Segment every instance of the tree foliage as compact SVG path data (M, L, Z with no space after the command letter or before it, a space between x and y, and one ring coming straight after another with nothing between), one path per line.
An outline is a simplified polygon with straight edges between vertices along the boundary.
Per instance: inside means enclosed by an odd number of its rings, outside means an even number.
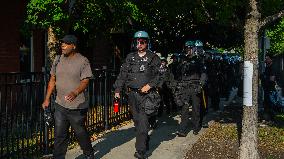
M62 31L62 26L67 22L69 17L68 12L64 11L66 10L65 1L63 0L31 0L29 4L28 2L27 9L27 18L26 22L27 22L32 25L41 28L47 28L51 26L55 29L58 34Z
M282 10L283 10L284 6L284 1L282 0L259 0L259 9L262 16L262 19L268 16L270 16Z
M157 45L166 50L173 51L178 47L180 49L186 39L199 39L212 43L216 46L225 46L242 45L242 37L244 21L244 9L243 0L239 1L213 0L204 0L194 1L178 0L176 1L166 0L146 1L140 0L142 1L136 1L136 4L147 18L149 22L138 25L148 29Z
M270 49L273 54L283 54L284 52L284 17L282 20L270 29L269 30L267 33L267 34L270 39L271 45Z
M283 54L284 52L284 37L283 39L284 33L284 20L282 17L282 20L277 20L279 21L274 22L268 26L268 30L267 34L270 39L271 43L270 49L273 54ZM284 9L284 1L282 0L272 0L274 1L268 0L260 0L260 10L263 18L274 14Z
M248 0L199 0L195 1L181 0L113 0L31 0L27 7L27 23L43 28L52 27L58 35L69 32L77 32L85 34L94 35L103 33L107 34L118 31L130 34L138 30L144 30L148 31L156 49L167 52L181 50L183 43L186 39L198 39L211 44L217 47L232 48L243 46L244 34L244 24L246 15ZM284 0L259 0L260 11L263 18L278 11L284 7Z
M138 21L143 18L143 16L137 7L131 1L125 0L107 0L103 1L85 0L31 0L27 7L27 22L32 25L44 28L52 27L55 31L57 35L64 33L73 32L77 32L87 34L94 34L103 32L105 33L109 33L111 29L126 27L133 21Z
M27 7L27 23L38 26L42 28L53 27L57 34L65 32L75 31L85 33L94 34L102 32L108 33L114 29L119 29L123 28L124 32L131 33L135 30L147 30L157 44L168 49L174 49L169 47L171 43L180 43L188 38L196 38L209 41L216 44L225 41L224 45L231 45L240 40L241 35L243 31L240 26L243 24L242 14L243 6L242 1L236 0L232 1L222 0L202 0L196 1L176 0L178 1L166 0L114 0L97 1L91 0L31 0ZM221 40L223 39L231 39L229 40Z

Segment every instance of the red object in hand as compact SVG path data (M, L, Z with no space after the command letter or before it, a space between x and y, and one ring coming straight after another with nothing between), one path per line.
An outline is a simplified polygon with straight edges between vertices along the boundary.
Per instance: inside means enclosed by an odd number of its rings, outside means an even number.
M114 103L114 111L115 113L119 112L119 99L117 98L115 98Z

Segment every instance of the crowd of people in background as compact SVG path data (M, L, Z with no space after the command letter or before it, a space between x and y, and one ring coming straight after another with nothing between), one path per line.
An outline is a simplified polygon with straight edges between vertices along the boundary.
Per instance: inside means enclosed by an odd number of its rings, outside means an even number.
M211 49L207 50L204 49L203 44L200 40L189 40L185 42L184 52L179 53L169 54L171 58L161 57L161 63L160 70L162 81L159 88L162 99L161 107L159 112L164 109L168 112L174 110L178 110L180 106L182 110L182 119L180 131L176 133L180 136L186 136L186 132L185 128L188 123L187 119L189 119L188 112L190 106L192 109L192 121L194 126L193 133L197 135L201 127L207 127L208 123L204 123L203 118L208 110L210 108L216 111L223 109L223 107L235 102L236 96L241 96L242 90L242 76L241 65L242 63L240 55L236 53L221 53ZM225 100L220 104L221 99ZM170 59L170 61L165 60Z

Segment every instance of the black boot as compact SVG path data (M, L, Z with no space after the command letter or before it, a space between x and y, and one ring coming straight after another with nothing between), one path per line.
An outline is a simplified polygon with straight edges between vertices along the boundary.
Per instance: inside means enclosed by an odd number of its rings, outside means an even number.
M185 131L177 131L176 134L177 136L182 137L186 137L187 135Z
M208 128L209 126L207 122L204 122L202 125L203 128Z
M195 128L194 127L193 134L196 135L197 135L201 129L201 127L199 126Z
M136 151L134 155L135 158L142 159L146 159L145 152L141 151Z

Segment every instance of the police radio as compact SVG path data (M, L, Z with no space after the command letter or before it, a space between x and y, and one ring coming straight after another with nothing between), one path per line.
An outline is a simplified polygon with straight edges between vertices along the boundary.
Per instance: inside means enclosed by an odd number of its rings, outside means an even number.
M115 98L114 101L114 111L115 113L119 112L119 98Z

